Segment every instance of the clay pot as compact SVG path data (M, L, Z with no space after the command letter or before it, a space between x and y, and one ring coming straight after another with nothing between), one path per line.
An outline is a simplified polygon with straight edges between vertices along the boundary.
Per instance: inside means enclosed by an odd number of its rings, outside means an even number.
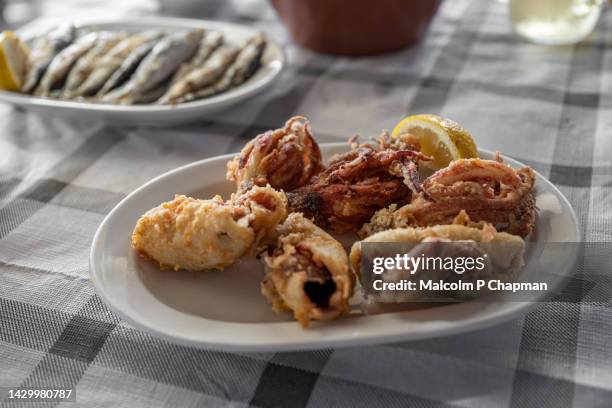
M394 51L416 43L421 39L427 28L439 5L440 0L271 0L279 16L290 32L295 42L307 48L324 53L358 56L376 54Z

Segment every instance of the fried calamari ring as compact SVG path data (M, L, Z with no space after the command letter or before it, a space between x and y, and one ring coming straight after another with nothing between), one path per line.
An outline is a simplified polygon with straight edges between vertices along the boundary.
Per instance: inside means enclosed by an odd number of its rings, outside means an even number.
M525 243L523 239L515 235L497 231L491 224L483 222L472 222L465 211L461 211L451 224L419 228L401 228L382 231L355 243L352 247L349 259L353 270L359 278L366 293L370 293L375 301L385 303L412 301L440 296L458 299L469 299L485 294L485 290L469 292L458 291L435 294L418 290L400 291L367 291L376 279L394 283L410 280L455 282L461 280L465 282L496 279L505 282L515 281L523 270ZM374 274L372 270L362 270L361 263L364 252L364 243L371 245L381 243L379 247L370 247L368 257L375 253L377 257L383 255L385 249L382 245L389 243L403 243L401 251L410 256L417 258L425 254L429 257L437 257L441 259L470 257L474 259L481 256L484 261L482 268L469 270L460 274L453 270L437 269L430 270L422 268L416 271L390 269L381 274ZM396 246L393 251L399 250Z
M330 320L348 312L349 308L348 300L352 296L355 279L349 269L347 255L341 244L298 212L289 215L284 223L278 227L278 238L275 244L264 257L266 268L266 274L261 285L262 293L276 311L291 311L302 326L307 327L310 320Z

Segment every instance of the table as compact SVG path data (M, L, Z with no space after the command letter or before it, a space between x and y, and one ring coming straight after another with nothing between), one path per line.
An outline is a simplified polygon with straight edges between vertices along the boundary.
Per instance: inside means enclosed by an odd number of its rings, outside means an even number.
M540 305L525 317L489 329L443 338L403 343L310 352L234 354L183 347L150 336L121 321L95 296L88 272L88 251L94 232L108 211L131 191L154 176L192 161L237 150L249 139L265 129L279 127L290 115L306 114L319 141L344 140L356 132L368 138L410 113L433 112L455 119L471 131L480 147L498 150L527 163L551 179L570 200L579 217L585 241L612 242L612 51L612 15L605 13L594 34L580 46L549 48L525 43L511 33L503 1L455 0L444 3L425 41L418 47L379 57L355 59L318 55L294 46L268 6L262 2L218 3L207 9L206 17L244 22L260 28L286 44L290 65L277 85L255 100L196 124L166 129L128 128L38 116L0 104L0 387L76 386L77 404L63 403L59 406L122 407L201 406L317 407L322 406L370 407L379 406L574 407L612 405L612 309L609 301L587 302L577 299ZM610 287L611 261L581 259L578 280L598 279L605 291Z

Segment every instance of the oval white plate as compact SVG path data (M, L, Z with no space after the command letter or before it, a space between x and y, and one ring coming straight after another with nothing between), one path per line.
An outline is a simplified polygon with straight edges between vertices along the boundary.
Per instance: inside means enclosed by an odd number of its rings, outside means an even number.
M138 105L132 106L88 103L36 97L12 92L0 91L0 102L6 102L33 111L55 116L71 117L107 123L122 124L164 126L181 123L186 123L200 119L204 115L209 114L238 103L254 95L273 83L285 65L285 57L280 45L268 37L268 44L262 58L262 65L252 78L236 88L209 98L176 105ZM80 28L92 28L116 31L122 30L140 31L152 28L159 28L169 32L193 28L203 28L223 32L226 41L240 44L258 31L246 26L223 22L172 18L142 18L140 19L108 20L85 20L74 23ZM25 28L16 32L24 38L31 38L33 29Z
M101 224L93 240L90 258L90 271L97 293L117 314L136 327L175 342L208 348L232 351L271 351L325 348L435 337L471 330L501 322L528 310L531 303L525 302L466 303L415 310L364 316L354 316L330 322L314 322L309 329L304 329L287 314L276 315L259 292L259 284L264 271L259 261L248 258L221 272L200 273L161 271L151 263L142 260L130 247L131 232L140 214L179 193L208 198L219 193L228 198L235 186L225 180L226 162L234 155L226 155L193 163L161 175L133 192L115 207ZM578 242L580 236L576 217L569 203L559 190L541 175L537 174L536 199L539 210L535 240L543 242ZM345 142L320 146L325 157L347 150ZM481 158L493 158L492 152L480 150ZM519 167L524 165L506 157L508 165Z

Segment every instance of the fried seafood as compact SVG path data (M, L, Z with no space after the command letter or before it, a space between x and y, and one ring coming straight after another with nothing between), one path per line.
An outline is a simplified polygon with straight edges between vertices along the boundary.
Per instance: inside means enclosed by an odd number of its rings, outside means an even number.
M160 40L143 59L136 69L131 79L118 88L102 97L102 101L107 102L123 104L139 103L148 92L153 90L170 78L181 65L192 58L196 53L204 34L203 29L194 29L186 31L173 33Z
M132 51L130 55L126 58L123 61L120 65L112 74L97 93L95 97L100 98L110 92L127 82L142 61L151 51L157 42L157 38L140 45Z
M223 34L215 31L205 31L196 55L194 55L192 59L182 64L179 68L173 75L171 80L171 84L175 83L179 80L183 78L192 71L203 65L215 50L223 44Z
M306 184L311 178L323 169L321 154L317 143L313 138L308 120L300 116L295 116L288 120L283 128L266 132L257 136L246 145L239 154L228 163L227 179L236 183L239 189L254 185L265 185L269 183L273 188L291 191Z
M68 75L63 89L62 96L67 99L71 98L73 93L84 83L107 53L122 40L126 38L126 33L106 32L101 32L95 44L87 53L77 60Z
M63 49L53 58L41 79L35 91L35 95L40 96L50 96L51 92L62 85L66 77L77 60L87 53L96 43L99 40L101 33L90 33L78 38L75 42Z
M349 269L347 255L342 245L331 236L297 212L289 215L284 223L277 228L278 238L276 244L264 257L266 274L261 285L261 291L276 312L291 311L302 326L307 327L310 320L330 320L348 312L349 308L348 300L352 296L355 279Z
M366 293L376 301L382 303L422 300L440 297L448 297L456 299L467 299L482 295L486 291L447 291L435 294L429 291L411 290L405 291L373 290L374 280L397 283L407 280L456 282L460 279L464 282L474 282L478 280L497 280L508 282L516 280L524 267L524 255L525 243L522 238L503 232L498 232L491 224L483 222L472 222L466 212L462 210L450 225L436 225L431 227L401 228L382 231L354 244L350 253L350 262L353 269L358 276ZM453 269L445 269L442 265L427 267L422 263L417 269L389 269L381 274L374 274L372 270L361 269L362 256L393 256L401 251L410 257L417 258L425 255L430 259L444 259L446 264L448 259L463 259L470 258L474 261L480 257L481 267L461 270ZM395 245L384 247L391 242ZM364 245L373 245L368 248Z
M28 93L33 92L52 61L57 54L72 43L75 37L76 30L73 24L68 24L57 27L48 33L36 39L31 50L30 57L30 62L31 66L27 75L26 82L21 91Z
M94 70L76 91L74 96L89 96L95 94L104 86L107 81L132 53L145 43L156 40L162 37L163 33L157 30L149 30L147 31L129 36L114 46L99 62Z
M234 45L222 45L216 49L208 59L199 67L186 74L171 85L167 92L159 99L159 103L163 104L174 103L186 95L197 91L216 82L223 74L233 62L240 51L238 47Z
M359 234L365 237L384 230L405 227L421 227L439 224L450 224L461 210L465 210L472 220L490 222L497 230L524 237L532 231L535 221L535 200L533 194L535 178L533 170L527 167L516 170L499 161L476 159L461 159L453 162L447 167L438 171L424 181L421 187L422 191L414 196L409 204L400 207L393 205L376 213L368 224L364 225Z
M377 211L394 203L404 204L410 201L411 193L419 189L417 160L427 160L426 156L411 150L379 150L367 144L361 144L344 154L334 156L329 165L324 171L312 178L307 185L287 193L290 208L292 212L302 212L306 217L314 220L316 224L324 228L332 228L337 231L356 230Z
M218 196L209 200L202 200L179 195L172 200L150 210L139 219L132 235L132 246L144 257L154 260L163 268L194 270L213 269L223 269L260 245L286 216L286 200L285 195L268 187L255 187L239 195L234 195L226 203Z
M265 35L258 33L248 38L240 45L225 38L222 32L214 29L192 28L184 30L108 31L95 28L66 25L52 30L28 43L29 47L10 31L0 33L0 60L6 60L10 78L0 84L4 90L42 97L88 103L106 103L127 105L138 104L178 104L207 98L229 91L242 85L262 67L268 41Z
M196 91L187 93L174 101L178 104L212 96L224 92L229 89L241 85L254 75L261 64L262 56L266 47L267 43L265 36L260 34L250 38L242 48L235 59L223 74L222 77L215 82Z

